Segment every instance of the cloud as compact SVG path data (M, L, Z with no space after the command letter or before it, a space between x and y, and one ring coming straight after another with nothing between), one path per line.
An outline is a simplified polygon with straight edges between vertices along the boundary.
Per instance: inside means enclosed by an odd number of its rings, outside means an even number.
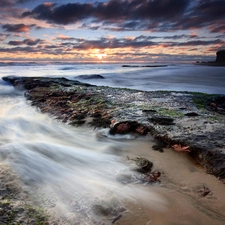
M57 38L55 39L64 40L70 40L75 39L70 37L71 36L66 36L63 34L59 34Z
M164 42L160 36L147 36L141 35L137 37L123 38L107 38L103 37L98 40L90 40L79 38L70 38L58 37L56 40L62 41L58 47L68 47L68 49L84 50L93 49L111 49L128 48L135 49L155 47L160 46L169 47L173 47L177 48L182 46L187 47L207 46L212 45L224 45L225 43L222 39L210 40L200 40L206 37L200 37L196 35L182 35L164 36ZM177 41L179 38L179 42Z
M137 40L139 39L131 38L107 38L103 37L98 40L86 40L81 38L61 39L66 41L68 42L61 43L61 46L65 46L72 47L72 49L82 50L95 49L103 49L107 48L110 49L121 48L132 47L130 48L139 47L144 47L148 46L149 47L154 45L158 45L158 43L157 42L153 42L147 39L147 38L141 41ZM69 43L68 41L69 39L70 41Z
M93 30L108 29L106 30L119 31L148 30L162 32L187 29L186 30L205 27L215 24L220 24L222 30L225 17L225 1L217 0L199 0L197 1L181 0L110 0L107 2L81 3L71 3L59 5L48 2L37 6L33 10L24 12L21 16L34 18L38 20L44 20L51 24L66 25L86 20L85 21L82 28L87 28ZM215 29L211 32L219 32L219 29ZM96 23L93 27L92 23Z
M143 60L156 59L153 57L164 59L168 59L179 57L176 59L185 59L193 57L190 53L194 53L195 56L197 55L195 52L204 46L205 52L215 54L216 50L214 46L224 46L223 35L221 39L211 40L205 39L199 36L194 37L191 35L184 35L178 35L165 36L163 40L160 36L149 36L141 35L137 37L126 37L122 38L110 37L103 37L99 39L89 39L77 38L61 35L59 35L50 41L46 41L38 39L26 39L19 41L9 41L8 43L9 47L0 48L1 56L11 54L12 57L21 56L27 58L31 57L37 59L37 57L42 58L48 57L52 59L64 59L75 59L75 55L78 60L90 59L88 57L97 49L99 52L106 53L109 60ZM162 54L160 50L166 49L166 53ZM190 54L185 57L184 51ZM178 36L182 39L177 40Z
M119 53L126 54L123 52L129 51L129 53L131 58L138 57L142 57L141 55L146 53L147 54L152 51L155 52L154 49L159 50L163 48L168 50L166 52L176 52L185 51L181 49L186 49L186 51L190 52L202 47L206 49L212 48L212 46L224 46L223 36L219 35L217 39L210 39L203 36L199 36L195 34L191 34L169 35L163 37L154 35L150 36L141 35L136 37L125 37L121 38L115 37L102 37L99 39L91 39L77 38L64 35L60 34L54 38L50 41L46 41L39 39L35 39L29 38L21 40L11 40L7 43L11 48L2 48L1 51L6 53L8 52L17 54L21 53L25 54L27 51L27 54L32 53L38 52L42 54L46 54L54 56L56 55L60 56L61 55L68 56L80 52L89 52L94 49L98 49L102 51L107 51L111 52L111 58L113 54L119 56ZM0 37L1 40L1 34Z
M213 33L219 33L220 32L225 34L225 24L220 25L216 24L213 24L213 25L209 27L210 31Z
M204 0L200 0L195 4L193 6L186 15L185 15L176 23L173 26L174 29L195 29L199 28L208 27L208 28L213 25L216 26L224 25L225 15L225 1L217 0L210 0L208 1ZM221 31L215 29L210 32L214 32Z
M8 44L11 45L16 46L25 45L30 46L34 46L40 43L42 41L39 39L34 40L32 39L25 39L22 41L9 41Z
M22 3L20 4L33 1L35 0L16 0L16 3Z
M144 0L132 0L128 1L124 0L111 0L104 3L97 3L93 4L89 3L82 4L78 3L70 3L62 5L58 5L50 3L45 3L38 6L31 11L27 11L23 13L22 17L32 17L36 19L49 21L49 23L62 24L71 24L81 20L91 18L97 21L120 21L139 20L143 20L156 19L160 21L167 19L171 20L176 18L184 12L189 3L189 0L154 0L150 1ZM129 23L126 24L129 26Z
M0 0L0 6L2 7L6 7L14 5L14 1L12 0Z
M28 32L30 29L30 27L25 25L26 24L4 24L6 25L2 25L2 27L5 31L10 32Z
M30 25L20 24L4 24L6 25L2 25L2 27L5 31L10 32L14 32L18 33L25 32L25 33L30 31L31 27L32 28L40 29L42 27L37 26L34 24Z
M2 7L6 7L15 5L17 3L23 3L28 2L33 0L0 0L0 6Z
M90 15L93 8L91 4L70 3L69 3L65 5L58 6L55 4L49 3L45 3L38 6L31 11L24 12L22 15L24 17L28 17L26 16L32 17L39 20L45 20L51 23L62 24L69 24L88 17L89 13Z
M201 16L206 16L210 19L225 18L225 1L217 0L200 0L198 6L197 4L196 11L195 9L196 14L201 14Z
M1 33L0 34L0 41L1 41L5 40L8 36L8 35Z
M189 4L189 0L155 0L151 1L143 1L143 5L142 3L136 10L134 14L140 18L147 19L156 19L162 21L166 19L172 21L176 19L184 13L187 8Z
M5 53L10 53L14 54L17 53L21 53L21 52L25 53L25 54L38 52L38 49L28 46L29 47L23 47L7 48L0 48L0 52Z
M200 46L217 45L224 45L225 43L225 41L224 41L220 39L215 39L217 40L208 40L210 41L204 40L205 41L199 40L192 41L182 42L170 42L166 43L165 41L164 45L166 47L170 47L187 46L185 47L190 46Z

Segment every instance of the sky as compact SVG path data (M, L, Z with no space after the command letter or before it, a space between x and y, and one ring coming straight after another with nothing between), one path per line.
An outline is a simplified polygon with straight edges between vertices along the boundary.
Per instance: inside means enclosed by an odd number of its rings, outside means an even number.
M213 61L216 57L216 52L225 48L225 0L79 0L81 1L73 0L69 1L65 0L44 1L42 0L0 0L0 61L47 61L80 62L178 62Z

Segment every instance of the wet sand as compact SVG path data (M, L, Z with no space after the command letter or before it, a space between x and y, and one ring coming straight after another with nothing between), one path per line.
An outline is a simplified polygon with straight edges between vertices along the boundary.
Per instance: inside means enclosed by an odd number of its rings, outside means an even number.
M134 195L138 200L140 208L136 209L142 216L139 217L139 223L131 223L130 221L126 223L126 218L123 223L121 217L121 224L163 224L161 225L178 224L182 225L191 224L223 224L225 217L224 209L225 209L224 203L225 199L224 194L224 185L217 179L213 176L205 173L203 169L193 164L190 158L189 159L185 153L178 153L173 151L173 149L168 148L162 153L155 151L151 149L152 143L136 141L132 150L130 149L123 154L128 154L134 149L139 149L138 154L151 160L154 162L154 170L162 171L161 182L151 185L142 186L139 190L134 189ZM154 193L159 196L158 203L154 203L154 197L151 201L151 195L144 197L144 200L142 193L146 193L146 189L150 193ZM204 187L208 187L211 192L206 196L202 198L200 190ZM137 154L133 151L133 157Z
M13 193L15 200L10 199L10 203L13 210L26 208L28 205L28 195L29 197L29 207L32 208L32 204L44 209L48 215L49 224L65 225L74 224L104 224L131 225L143 225L147 224L168 225L174 224L185 225L197 225L214 224L223 225L225 218L224 207L225 197L224 195L225 187L218 179L211 175L205 173L203 169L193 164L190 158L187 157L186 153L179 153L170 148L165 148L163 153L153 150L152 147L155 143L148 139L142 139L125 140L124 138L115 142L122 148L116 149L107 149L107 154L113 154L119 158L119 160L127 166L124 170L117 171L112 182L118 183L113 190L102 194L96 198L84 192L76 196L76 192L71 193L71 198L67 206L71 209L70 213L60 210L60 198L59 193L51 191L49 195L43 193L43 190L35 189L34 184L26 185L30 192L21 195L23 189L23 185L16 177L12 177L13 171L6 173L1 170L1 181L8 179L7 185L11 188L19 188L20 192L14 190ZM146 183L140 182L140 178L144 175L135 171L136 165L134 161L128 160L126 156L133 158L137 156L145 157L153 162L153 170L161 171L160 182L154 183ZM21 213L17 213L14 221L21 221L21 224L39 224L36 222L27 223L31 217L27 212L22 210ZM116 213L112 214L105 214L101 211L95 211L92 204L110 207L114 207ZM117 179L117 177L125 174L133 177L132 182L120 183ZM209 188L210 192L207 196L202 197L200 190L205 187ZM34 195L39 196L34 202ZM6 193L11 194L9 190L5 189ZM105 140L108 137L101 137ZM9 180L9 175L13 178ZM64 202L66 198L64 195Z

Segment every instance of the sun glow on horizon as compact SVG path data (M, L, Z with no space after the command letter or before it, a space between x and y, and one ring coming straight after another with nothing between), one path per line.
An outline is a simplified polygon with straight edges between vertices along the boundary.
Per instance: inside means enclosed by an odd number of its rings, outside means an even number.
M96 54L96 56L100 59L102 59L106 57L108 55L106 54Z
M102 59L107 57L107 54L105 53L101 53L99 49L92 49L92 51L91 49L92 53L90 53L90 56L93 58L97 58L101 60L102 60Z

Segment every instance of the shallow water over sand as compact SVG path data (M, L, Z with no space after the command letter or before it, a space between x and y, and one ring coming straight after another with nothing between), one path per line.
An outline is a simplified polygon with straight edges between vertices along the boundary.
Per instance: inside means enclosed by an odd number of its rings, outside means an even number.
M0 113L0 153L1 161L8 164L17 172L24 183L24 188L31 193L35 205L41 205L47 210L50 216L50 224L55 223L65 225L70 224L75 225L82 224L108 224L137 225L147 224L168 225L186 225L224 224L225 218L225 186L214 177L207 174L191 162L184 153L178 153L170 149L164 149L163 153L152 150L153 141L152 137L138 139L130 135L110 137L107 129L97 130L85 127L81 128L71 127L56 121L47 115L42 114L26 102L21 92L16 92L11 86L3 85L1 91L0 102L1 106ZM128 160L127 156L132 159L137 156L146 158L153 162L153 170L161 171L160 183L150 184L141 182L143 175L135 171L136 165L134 161ZM205 186L212 192L202 198L200 190Z

